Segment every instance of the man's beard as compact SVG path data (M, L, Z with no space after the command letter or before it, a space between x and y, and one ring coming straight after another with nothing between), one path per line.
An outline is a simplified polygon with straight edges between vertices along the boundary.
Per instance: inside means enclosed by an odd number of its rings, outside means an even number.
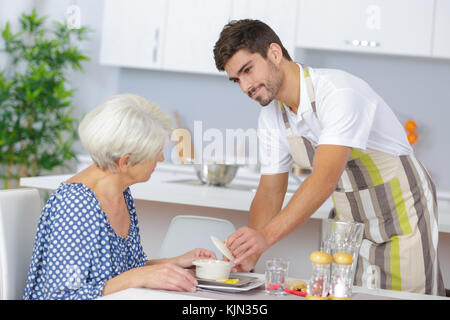
M247 94L251 97L253 93L261 87L265 87L268 95L265 98L260 96L254 99L259 102L262 107L266 106L272 102L275 98L279 91L282 85L283 79L282 73L279 70L271 61L268 61L269 67L269 76L267 77L266 84L261 84L254 88Z

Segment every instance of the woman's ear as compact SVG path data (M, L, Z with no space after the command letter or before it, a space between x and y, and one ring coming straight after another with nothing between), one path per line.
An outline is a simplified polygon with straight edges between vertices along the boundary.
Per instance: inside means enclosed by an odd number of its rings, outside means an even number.
M282 62L281 61L283 57L282 49L281 46L276 43L272 43L269 45L268 52L268 58L275 64L277 65Z
M126 172L130 164L129 157L130 159L130 154L127 154L121 157L117 160L117 163L121 172L125 171Z

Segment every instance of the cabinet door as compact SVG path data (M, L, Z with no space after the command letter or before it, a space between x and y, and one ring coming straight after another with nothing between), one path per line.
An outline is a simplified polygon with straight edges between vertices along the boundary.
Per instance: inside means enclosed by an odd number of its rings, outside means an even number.
M436 57L446 58L450 58L450 0L436 0L434 26L434 34L432 55Z
M298 11L298 22L297 45L306 48L345 50L379 53L408 55L429 56L431 52L431 44L433 9L433 1L427 0L322 0L300 0Z
M144 0L108 0L104 2L104 10L102 30L102 37L100 55L100 63L104 64L129 67L144 68L159 68L162 63L162 44L167 5L167 0L154 0L150 1Z
M165 55L163 67L165 70L215 74L219 74L214 62L213 49L221 31L224 26L229 20L231 5L231 0L169 0L166 36L164 50Z
M296 26L297 10L297 0L280 0L276 1L270 0L233 0L231 19L235 20L248 18L260 20L268 25L276 32L282 43L288 52L292 59L294 59L295 53Z

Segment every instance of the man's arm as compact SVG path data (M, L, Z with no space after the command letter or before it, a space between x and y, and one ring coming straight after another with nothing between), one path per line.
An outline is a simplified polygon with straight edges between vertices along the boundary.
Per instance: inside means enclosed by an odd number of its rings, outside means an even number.
M281 174L266 175L262 175L254 198L250 207L249 218L249 227L255 230L261 231L271 220L274 216L280 212L284 199L288 184L288 173L279 173ZM253 255L242 264L235 269L235 271L244 272L250 271L256 264L261 254L259 253Z
M291 199L286 207L277 215L261 230L256 230L246 227L241 228L228 238L227 243L236 258L235 263L239 264L248 257L255 254L260 254L273 244L279 241L307 219L321 206L334 190L348 160L352 148L343 146L331 145L320 145L316 150L313 166L314 169L310 176L302 183Z
M268 222L277 214L280 212L287 188L288 184L288 173L280 173L282 174L262 175L254 198L251 205L250 209L249 226L256 230L260 230L265 227Z

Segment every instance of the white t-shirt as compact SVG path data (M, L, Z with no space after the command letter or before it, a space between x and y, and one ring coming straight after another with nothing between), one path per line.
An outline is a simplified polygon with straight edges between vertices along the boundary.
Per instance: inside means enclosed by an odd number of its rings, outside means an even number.
M347 146L363 150L369 148L396 155L407 155L413 152L401 123L383 99L364 81L344 71L332 69L315 69L308 67L313 84L316 100L317 118L314 113L309 99L301 65L299 64L301 81L300 96L300 102L298 113L294 114L289 107L285 106L286 111L293 135L298 136L303 136L316 145L326 144ZM293 163L286 136L286 130L278 100L261 109L258 123L259 155L262 174L272 174L288 172Z

